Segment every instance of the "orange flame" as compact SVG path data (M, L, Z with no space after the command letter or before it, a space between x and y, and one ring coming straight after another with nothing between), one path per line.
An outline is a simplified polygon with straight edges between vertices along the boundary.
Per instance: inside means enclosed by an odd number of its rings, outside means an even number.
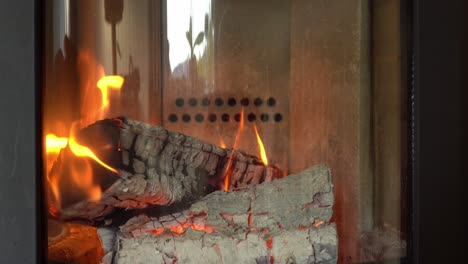
M61 198L59 190L59 186L58 179L57 177L49 178L49 175L47 175L48 181L49 179L49 185L50 183L52 193L55 198L54 204L50 204L49 208L52 215L57 216L58 214L57 212L61 205Z
M69 147L73 154L78 157L86 157L94 160L105 168L115 173L118 173L118 171L106 164L101 160L88 148L79 144L76 140L74 134L74 128L70 132L70 138L58 137L53 134L46 134L46 152L50 157L52 153L57 153L68 144ZM87 160L83 160L83 162L78 165L72 166L70 173L71 178L77 187L86 191L89 200L94 201L98 201L101 197L102 192L100 186L93 183L93 179L92 168ZM49 175L47 175L51 188L52 193L55 198L55 206L58 208L51 207L52 211L57 210L60 206L60 201L59 178L55 177L49 178ZM47 166L49 171L51 166Z
M260 154L261 159L265 166L269 165L268 164L268 160L264 146L264 145L259 135L256 125L254 123L254 129L256 136L259 148Z
M230 169L232 165L232 159L235 152L240 141L240 137L242 133L244 126L244 109L243 106L240 115L240 122L238 130L236 135L235 140L230 157L229 158L226 168L224 178L224 184L223 188L224 192L229 190L229 186L231 174Z
M74 132L73 134L72 132L69 141L69 146L74 155L78 157L88 157L94 160L102 166L107 169L115 173L119 172L115 169L106 164L102 161L88 148L77 143L74 136Z
M70 174L71 178L77 187L86 192L86 196L89 200L94 201L99 201L101 197L102 192L101 187L93 182L93 173L91 165L89 164L89 160L83 159L78 161L80 162L74 164L71 168Z
M108 75L110 76L105 76L100 79L97 83L97 87L101 90L102 98L102 108L109 106L108 89L111 89L120 90L123 84L124 80L124 78L120 76L116 75Z
M47 134L45 140L46 162L45 160L47 173L46 174L48 180L51 187L51 191L53 195L56 199L56 206L50 205L49 207L51 214L57 216L57 208L61 205L59 204L60 194L58 184L58 179L49 177L48 173L52 167L53 162L54 162L58 155L58 154L62 148L65 148L68 142L68 138L62 137L58 137L54 134Z
M51 213L56 215L61 206L62 184L72 184L80 190L85 192L88 199L92 201L97 201L101 198L102 192L101 187L94 182L94 177L89 158L95 161L106 169L114 173L118 173L118 171L105 163L89 148L78 143L74 135L74 131L79 127L82 127L105 117L108 108L110 104L109 90L120 90L124 82L124 78L118 75L104 76L104 72L102 66L98 65L95 70L93 67L86 67L83 76L85 83L83 91L81 119L76 121L68 128L61 132L69 131L69 137L59 137L54 134L50 133L45 136L45 143L47 178L49 182L51 193L55 199L54 204L49 205ZM63 178L58 174L51 175L51 171L52 165L61 149L66 147L67 143L74 156L82 158L71 164L68 173L68 179ZM98 88L101 94L101 100L99 101L96 93ZM90 63L83 63L89 66ZM54 128L53 132L57 132Z
M222 148L226 148L226 145L223 139L220 139L220 147Z

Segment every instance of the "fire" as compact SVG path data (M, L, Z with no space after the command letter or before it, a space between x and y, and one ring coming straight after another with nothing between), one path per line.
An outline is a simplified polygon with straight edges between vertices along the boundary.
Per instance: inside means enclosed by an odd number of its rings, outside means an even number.
M78 157L88 157L94 160L102 166L107 169L115 173L119 172L115 169L106 164L102 161L88 148L77 143L74 136L74 132L73 134L72 132L69 141L69 146L74 155Z
M77 157L86 158L90 158L94 160L103 167L115 173L119 172L105 163L96 156L89 148L79 144L76 140L74 134L74 129L72 129L69 138L59 137L53 134L46 134L46 152L48 156L47 169L50 170L52 166L49 157L55 159L62 148L64 148L68 145L73 154ZM88 199L92 201L96 201L100 200L102 192L100 186L93 182L93 175L91 166L88 160L83 159L77 164L73 164L71 167L70 176L76 187L85 191L86 191ZM53 215L56 215L61 203L60 198L61 198L59 186L59 177L50 177L47 174L47 178L51 187L51 191L55 198L55 206L50 206L50 210Z
M122 87L124 82L124 78L120 76L116 75L105 76L102 66L96 64L90 58L86 57L83 61L82 73L81 77L84 81L81 87L83 96L81 99L81 112L80 119L73 122L70 120L59 120L48 125L54 128L45 137L46 169L46 173L51 192L54 198L53 203L49 205L49 210L52 215L57 215L62 203L62 199L66 199L64 192L61 188L67 185L72 186L81 192L84 192L87 198L92 201L97 201L101 198L102 192L100 185L95 183L92 167L90 163L92 159L106 169L117 174L118 170L110 166L104 162L88 147L82 145L78 142L74 132L79 128L87 125L100 119L104 118L110 105L109 91L110 89L119 91ZM57 173L52 174L51 170L54 162L63 148L67 147L68 144L69 149L78 159L71 161L70 165L66 174L66 178L61 178L63 174ZM69 121L72 125L61 127L57 124ZM54 133L62 134L69 133L69 137L59 137ZM98 93L101 93L101 99L96 101L99 97ZM56 128L61 128L59 132Z
M59 186L58 179L57 177L51 178L49 178L49 175L47 175L53 196L55 197L55 202L49 206L50 210L49 210L53 216L57 216L58 214L58 208L60 208L61 204L61 198L58 186Z
M70 175L75 187L86 192L86 196L88 200L95 201L99 201L102 193L100 185L94 183L93 178L93 173L91 165L88 159L80 159L74 161L69 172Z
M62 148L65 148L68 142L68 138L62 137L58 137L54 134L47 134L46 137L46 141L45 145L46 149L46 153L59 153Z
M234 144L232 148L232 151L227 164L224 177L224 184L223 189L224 191L228 191L229 187L231 173L230 171L232 163L232 159L235 152L240 141L240 137L242 133L244 126L244 109L243 106L240 115L240 122L238 130L236 135Z
M53 162L54 162L58 155L58 154L62 148L65 148L68 143L68 138L64 137L59 137L54 134L46 134L45 140L46 162L45 160L47 172L49 172L52 167ZM49 177L49 174L46 174L50 185L52 194L56 197L56 200L59 200L60 194L58 187L58 179ZM50 205L49 207L52 215L57 215L57 207Z
M72 132L70 139L63 137L58 137L54 134L46 134L46 153L59 153L61 149L66 147L67 143L74 155L78 157L88 157L94 160L102 166L107 169L115 173L119 172L102 161L88 148L77 143Z
M260 153L260 158L261 156L262 161L266 167L268 164L268 160L265 149L264 145L259 135L256 125L254 123L254 129L258 144Z
M222 148L226 148L226 145L223 139L220 139L220 147Z
M102 106L100 107L104 108L108 106L109 105L108 90L109 89L111 89L120 90L123 84L124 80L124 78L120 76L116 75L108 75L110 76L105 76L100 79L97 83L97 87L101 90L102 98Z

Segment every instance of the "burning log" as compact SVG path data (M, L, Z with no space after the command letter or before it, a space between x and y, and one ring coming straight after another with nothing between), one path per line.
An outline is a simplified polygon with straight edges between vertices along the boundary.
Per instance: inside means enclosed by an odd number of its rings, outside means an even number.
M117 231L105 228L99 230L103 247L107 254L104 259L105 263L180 263L189 263L191 259L196 259L203 263L337 263L337 236L335 224L328 223L333 213L333 187L330 172L326 166L316 166L298 174L270 182L250 186L236 191L212 193L193 204L187 210L163 216L154 216L142 215L132 218Z
M274 166L264 165L260 159L236 150L224 149L189 136L126 118L105 119L78 131L75 141L69 143L67 147L60 152L59 157L52 168L50 177L70 182L71 175L77 174L72 168L77 159L77 155L71 143L77 144L80 149L92 149L93 156L102 158L94 160L89 173L93 174L93 181L97 182L103 193L96 196L65 197L78 192L62 184L59 195L52 195L56 198L55 203L60 203L59 218L66 220L76 219L89 221L93 224L104 219L117 208L132 209L139 209L154 205L166 206L188 204L213 191L226 187L231 189L272 180L282 176L281 170ZM228 181L224 183L225 175L228 175ZM78 177L83 176L81 171Z
M129 263L257 263L261 264L278 263L337 263L337 237L335 225L331 224L318 227L311 227L303 229L283 230L267 236L256 234L241 235L228 237L216 234L209 234L193 231L188 232L183 236L164 236L160 237L148 235L139 238L129 239L119 239L119 250L113 261L110 254L105 257L103 262L107 264L114 263L122 264Z

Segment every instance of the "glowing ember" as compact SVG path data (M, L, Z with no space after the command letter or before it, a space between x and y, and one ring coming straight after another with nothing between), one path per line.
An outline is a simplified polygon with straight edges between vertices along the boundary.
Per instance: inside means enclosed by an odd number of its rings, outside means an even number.
M268 166L268 160L264 146L264 145L259 135L256 125L254 123L254 129L256 136L260 152L260 156L264 165Z
M108 76L105 76L100 79L97 83L97 87L101 90L102 98L102 106L103 108L109 106L108 89L111 89L120 90L123 84L124 80L124 78L120 76L116 75L112 75Z
M240 138L241 135L243 130L244 124L244 109L243 106L240 115L240 122L238 130L236 135L235 140L230 157L229 158L226 168L224 178L224 183L223 190L228 192L229 188L230 178L231 175L230 168L232 164L232 159L238 144L239 144Z
M321 221L319 222L314 224L314 226L318 227L323 224L323 221Z
M271 250L273 247L273 237L271 237L267 239L266 244L268 249Z

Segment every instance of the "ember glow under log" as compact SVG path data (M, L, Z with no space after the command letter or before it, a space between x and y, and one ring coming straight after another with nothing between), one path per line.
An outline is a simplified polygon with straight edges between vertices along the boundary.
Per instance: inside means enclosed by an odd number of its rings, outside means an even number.
M338 239L335 225L329 222L333 212L334 199L332 179L327 166L319 165L285 178L272 181L229 192L213 192L191 205L189 209L168 215L156 216L141 215L133 218L116 230L101 228L99 232L106 254L104 263L336 263Z
M70 194L77 193L69 184L72 175L77 173L70 169L74 163L84 160L76 156L69 146L61 151L51 170L50 177L59 179L51 182L59 182L60 195L50 195L56 201L60 199L58 217L65 220L85 220L92 224L104 219L117 208L132 209L139 209L154 205L167 206L178 204L190 203L209 193L222 188L225 174L230 174L229 185L231 189L272 180L282 176L281 169L271 165L265 166L261 159L236 150L224 149L189 136L126 118L116 118L99 121L77 132L76 139L80 144L89 148L107 165L119 171L115 173L92 160L85 166L93 176L93 180L102 188L101 197L78 196L70 198Z

